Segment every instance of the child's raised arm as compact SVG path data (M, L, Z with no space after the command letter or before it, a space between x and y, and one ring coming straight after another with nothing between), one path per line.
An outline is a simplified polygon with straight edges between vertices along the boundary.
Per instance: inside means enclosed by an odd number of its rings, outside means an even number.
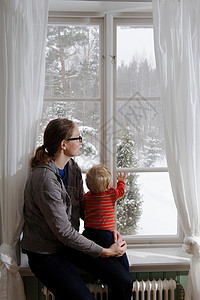
M122 175L121 171L120 174L118 176L118 181L122 181L125 182L126 177L126 173L125 171Z

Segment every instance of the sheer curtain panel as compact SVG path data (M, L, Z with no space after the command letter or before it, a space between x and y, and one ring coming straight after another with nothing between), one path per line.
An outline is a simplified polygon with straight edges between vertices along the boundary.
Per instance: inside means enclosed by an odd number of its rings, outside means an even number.
M191 254L191 259L190 268L186 290L186 300L192 300L200 299L200 287L199 283L200 273L200 169L200 67L200 1L192 0L153 0L154 37L155 41L155 50L160 82L160 91L163 109L166 151L170 177L174 196L183 230L185 234L184 247L187 252Z
M23 285L17 264L14 250L22 229L23 221L23 190L28 175L30 155L35 146L37 131L41 115L43 98L44 82L45 53L46 31L48 15L48 0L0 0L0 7L0 106L0 203L0 300L24 300L25 298Z

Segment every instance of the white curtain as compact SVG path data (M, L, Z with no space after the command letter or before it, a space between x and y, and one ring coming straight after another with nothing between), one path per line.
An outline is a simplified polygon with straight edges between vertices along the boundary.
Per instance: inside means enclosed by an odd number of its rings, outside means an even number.
M199 282L200 276L200 0L153 0L153 9L154 31L156 60L160 83L160 91L163 109L166 151L167 159L172 187L182 227L185 234L184 247L187 252L191 254L191 259L190 268L186 290L186 300L195 300L200 299L200 286Z
M36 139L39 122L41 117L44 85L45 48L46 38L46 31L48 15L48 0L1 0L0 3L0 243L0 300L25 300L23 283L19 273L14 250L22 229L23 221L23 190L28 174L30 153L32 152L35 146Z

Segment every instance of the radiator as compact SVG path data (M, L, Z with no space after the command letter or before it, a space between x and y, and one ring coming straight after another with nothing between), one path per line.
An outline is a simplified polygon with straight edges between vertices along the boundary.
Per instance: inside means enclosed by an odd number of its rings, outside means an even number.
M159 279L158 281L154 280L150 281L151 280L143 281L138 281L136 280L133 284L133 293L132 300L173 300L175 299L174 294L174 290L176 289L177 285L176 281L172 279L168 280L167 279L163 280ZM183 299L181 293L181 299L179 300Z
M48 288L44 286L42 289L43 294L45 295L45 299L48 300L55 300L55 296L47 289Z
M96 299L97 300L108 300L108 286L101 284L87 284L87 285L91 292L94 296Z
M172 279L168 280L167 279L163 280L159 279L158 281L154 280L150 281L151 280L143 281L134 281L133 286L133 294L131 299L134 300L175 300L175 297L174 292L177 286L181 287L180 288L180 300L184 300L184 290L181 284ZM106 285L98 284L99 283L95 284L87 284L87 285L91 292L97 300L108 300L108 288ZM44 295L46 296L45 300L55 300L55 297L45 286L42 290Z
M89 283L87 285L91 292L97 300L108 300L108 287L106 285L100 284L93 284ZM42 291L45 296L45 299L48 300L55 300L55 296L45 287L43 287Z

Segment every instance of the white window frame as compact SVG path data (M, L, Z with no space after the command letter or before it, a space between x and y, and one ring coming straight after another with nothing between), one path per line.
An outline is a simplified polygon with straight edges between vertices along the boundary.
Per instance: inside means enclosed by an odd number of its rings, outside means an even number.
M96 25L96 24L100 26L100 34L101 32L100 39L101 64L100 73L101 71L100 78L100 92L99 97L95 98L65 98L57 99L58 101L69 102L83 101L88 103L88 104L93 101L95 102L99 102L100 104L100 119L101 117L100 123L103 124L104 122L104 110L105 112L104 103L105 103L104 98L104 67L105 63L104 44L104 21L103 17L93 17L83 13L79 15L78 12L75 17L72 17L70 13L62 12L50 12L49 14L48 21L48 25ZM101 148L100 153L101 160L103 160L104 154L104 150L103 143L101 143L100 148ZM105 134L104 130L101 130L101 139L103 142ZM46 98L44 98L44 101L52 101L52 99ZM82 169L82 173L86 173L87 169ZM100 128L102 127L101 125Z
M152 245L163 244L161 245L168 244L178 244L182 243L184 235L177 215L177 235L137 235L130 235L126 236L126 240L128 245L141 244ZM117 58L117 52L116 48L117 42L116 30L118 25L132 24L136 27L143 27L141 28L148 27L153 27L153 21L152 16L144 17L140 16L140 17L135 16L131 18L125 18L121 16L119 19L119 17L113 18L113 57ZM112 163L114 177L113 179L116 183L116 176L119 171L138 173L145 172L164 172L168 173L168 167L156 168L157 167L149 168L117 168L116 164L116 160L114 157L110 157L110 160L113 160ZM113 117L116 112L116 105L117 101L116 92L116 64L114 64L113 73ZM115 124L113 124L113 135L116 131L115 128ZM115 136L113 136L113 148L114 146ZM114 120L117 118L113 118Z
M94 24L100 21L101 23L103 37L101 41L102 61L101 86L100 98L93 100L102 102L101 107L101 136L103 143L101 149L101 161L106 164L113 172L113 180L115 183L118 170L116 166L116 159L110 154L114 152L114 141L115 137L113 134L115 131L114 117L116 108L116 95L115 90L116 84L115 80L116 76L116 68L115 59L117 54L116 51L116 26L119 24L123 24L132 22L135 26L142 27L146 26L148 27L152 26L152 15L147 14L146 16L136 15L129 16L121 14L117 16L109 13L102 17L89 17L84 15L73 17L68 14L61 14L57 13L56 16L50 14L49 19L49 24L56 24L60 25L69 24ZM183 243L183 232L181 228L179 220L177 220L178 224L178 232L176 236L167 235L163 236L148 236L126 236L126 240L129 246L137 244L138 245L171 245ZM132 168L128 169L120 169L121 171L132 172L168 172L168 168L141 168L135 169ZM61 99L63 101L90 101L93 99ZM87 170L82 170L84 174ZM43 99L47 101L51 99Z

